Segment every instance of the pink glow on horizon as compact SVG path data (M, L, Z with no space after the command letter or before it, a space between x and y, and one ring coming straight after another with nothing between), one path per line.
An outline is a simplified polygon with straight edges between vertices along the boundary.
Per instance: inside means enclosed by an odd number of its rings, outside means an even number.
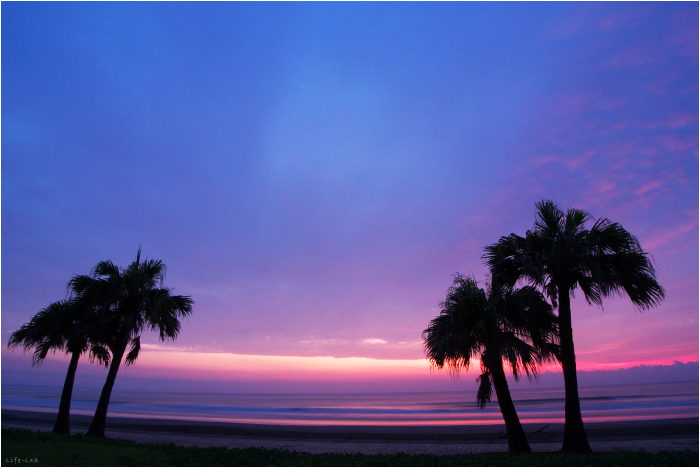
M448 368L440 369L431 368L427 360L352 358L247 355L161 349L158 345L143 345L144 349L135 366L128 371L132 374L163 378L168 377L222 380L238 379L251 380L314 380L363 381L381 379L385 380L428 379L438 376L452 378ZM577 368L581 371L612 370L625 369L638 366L672 365L675 361L688 362L697 361L697 355L690 354L672 358L642 359L613 362L597 362L586 359L585 352L577 357ZM473 359L468 371L459 373L461 377L475 377L481 372L479 360ZM539 373L551 372L556 373L561 372L560 364L546 363L539 367ZM68 361L67 356L49 355L50 360Z
M275 356L239 355L227 353L193 353L177 351L162 351L142 354L138 366L169 375L173 371L206 375L212 378L229 378L233 376L250 378L303 379L313 380L330 378L343 380L384 378L389 379L426 378L433 374L451 375L447 369L432 369L426 359L417 360L353 358ZM673 358L642 359L614 362L596 362L588 361L582 356L577 356L577 368L582 371L626 369L637 366L672 365L674 361L689 362L697 360L697 355L690 354ZM540 372L561 372L561 365L548 363L540 366ZM479 360L473 360L468 372L460 374L477 376L480 372Z
M360 357L339 358L328 357L270 356L161 350L150 349L139 358L139 365L164 375L175 373L195 374L201 377L216 378L271 378L283 380L293 379L317 380L330 378L338 380L370 379L382 378L387 379L427 376L431 371L426 359L409 360L375 359Z

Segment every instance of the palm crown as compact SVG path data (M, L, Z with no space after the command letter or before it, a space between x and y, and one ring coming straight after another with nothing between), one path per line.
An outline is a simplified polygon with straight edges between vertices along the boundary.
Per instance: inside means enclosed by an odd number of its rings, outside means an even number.
M136 261L131 263L126 269L121 269L109 261L100 262L94 267L92 276L81 275L73 278L70 284L79 296L79 301L89 302L97 307L101 326L108 337L107 342L110 348L115 349L130 342L130 350L126 359L126 365L133 364L140 352L140 333L145 329L159 332L161 341L174 340L180 331L180 317L191 315L193 302L189 297L171 295L171 290L162 286L165 273L165 264L159 260L150 260L140 261L140 249Z
M614 223L605 218L598 219L588 231L584 225L593 218L581 209L569 209L565 214L552 200L537 202L536 222L533 230L527 230L525 237L512 234L485 248L484 260L494 275L507 284L513 285L521 278L543 287L556 304L560 287L567 291L580 288L589 304L602 305L602 298L625 292L637 308L645 309L658 305L665 296L664 290L656 280L654 267L641 247L637 238L624 229L619 223Z
M40 311L28 322L10 336L8 346L11 350L21 346L26 350L34 349L32 365L40 364L47 356L50 351L64 351L68 353L75 353L79 355L87 351L91 362L95 360L105 365L109 365L110 357L109 353L101 343L101 338L97 333L94 315L91 310L81 308L73 299L54 302Z
M454 375L469 368L472 358L480 359L482 374L479 378L480 386L476 400L482 409L490 399L492 393L489 375L493 367L503 361L508 363L516 380L524 373L529 377L537 374L537 366L544 361L553 360L558 350L556 343L557 331L557 321L549 305L533 287L526 287L518 290L495 283L490 286L488 293L479 287L474 279L457 275L442 304L440 315L431 321L429 328L424 331L423 336L427 359L437 368L447 367Z

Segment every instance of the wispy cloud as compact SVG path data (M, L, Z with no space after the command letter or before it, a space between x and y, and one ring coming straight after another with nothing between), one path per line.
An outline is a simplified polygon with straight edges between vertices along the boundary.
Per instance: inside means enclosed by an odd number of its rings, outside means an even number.
M376 345L384 345L388 344L388 342L384 340L374 338L376 339L365 339L360 341L365 344Z
M677 240L682 236L689 233L694 233L696 238L698 233L698 220L696 216L696 219L688 222L665 229L663 232L645 239L643 246L646 249L655 249L661 246Z

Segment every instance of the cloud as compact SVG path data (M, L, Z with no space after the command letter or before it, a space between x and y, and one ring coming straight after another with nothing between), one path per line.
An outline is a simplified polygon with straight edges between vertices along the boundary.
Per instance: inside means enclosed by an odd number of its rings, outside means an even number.
M636 195L640 195L645 193L649 191L650 190L660 187L662 185L667 181L664 180L656 180L648 182L634 192Z
M651 121L646 124L647 128L652 129L663 128L678 129L692 124L697 127L698 115L689 113L685 114L673 114L665 116L663 119Z
M579 155L569 158L565 159L564 164L569 170L569 171L573 171L581 168L585 166L593 156L597 153L597 149L590 149Z
M387 341L380 339L365 339L360 341L363 342L361 343L376 345L384 345L388 343Z
M186 352L191 353L200 352L204 350L203 346L187 347L183 347L171 345L155 344L145 343L141 343L142 350L152 351L159 352Z
M676 226L666 230L662 233L656 235L644 241L643 246L646 249L654 249L675 240L684 235L691 232L694 232L696 238L698 231L698 221L696 216L696 219Z

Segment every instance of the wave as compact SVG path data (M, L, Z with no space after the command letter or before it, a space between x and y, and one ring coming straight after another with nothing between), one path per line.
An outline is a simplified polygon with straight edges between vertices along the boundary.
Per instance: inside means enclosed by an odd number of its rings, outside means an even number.
M282 422L305 421L350 421L354 423L380 424L397 421L408 424L435 423L463 423L496 422L501 418L496 398L484 409L479 409L474 402L475 395L455 392L443 393L300 395L207 394L115 392L110 408L110 414L122 416L240 421L250 422L274 420ZM691 382L680 388L663 384L652 386L609 387L592 390L582 389L581 408L587 421L599 419L614 420L672 417L697 417L699 403L697 383ZM560 421L563 417L565 400L563 390L556 389L513 390L514 402L521 420ZM58 408L60 389L34 388L15 388L3 385L2 408L54 411ZM77 413L90 414L96 407L100 392L75 389L72 409Z

